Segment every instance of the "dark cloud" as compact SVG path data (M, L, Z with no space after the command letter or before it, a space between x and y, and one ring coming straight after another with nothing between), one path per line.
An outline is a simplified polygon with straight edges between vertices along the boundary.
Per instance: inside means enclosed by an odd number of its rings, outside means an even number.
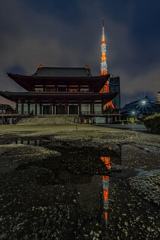
M132 99L138 92L150 90L156 96L159 89L159 79L160 49L159 45L160 37L159 28L160 20L159 9L160 5L159 1L141 0L113 0L100 0L79 0L75 1L71 0L66 1L62 0L33 1L29 0L12 0L11 2L3 1L0 10L0 31L1 35L0 42L0 50L1 54L0 63L0 90L20 91L20 87L15 84L6 74L7 71L15 71L31 75L35 72L40 62L45 66L82 66L89 65L93 75L100 75L100 58L101 30L102 18L105 18L105 32L107 44L107 57L109 72L115 76L119 75L121 80L122 106L128 98Z

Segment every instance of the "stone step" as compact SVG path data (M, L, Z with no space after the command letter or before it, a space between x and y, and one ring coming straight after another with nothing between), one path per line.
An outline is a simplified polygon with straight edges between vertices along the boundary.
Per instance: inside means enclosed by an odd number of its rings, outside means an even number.
M16 124L19 125L47 125L66 124L77 124L79 122L79 118L78 115L47 115L40 115L42 116L38 116L27 118L23 118Z

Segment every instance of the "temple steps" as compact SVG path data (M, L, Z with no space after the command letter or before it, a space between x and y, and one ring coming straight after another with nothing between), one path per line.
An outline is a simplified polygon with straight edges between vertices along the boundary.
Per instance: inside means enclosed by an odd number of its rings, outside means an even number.
M71 124L75 124L79 123L79 119L78 115L63 115L59 114L57 115L44 115L34 116L26 118L21 118L21 120L17 122L17 125L56 125Z

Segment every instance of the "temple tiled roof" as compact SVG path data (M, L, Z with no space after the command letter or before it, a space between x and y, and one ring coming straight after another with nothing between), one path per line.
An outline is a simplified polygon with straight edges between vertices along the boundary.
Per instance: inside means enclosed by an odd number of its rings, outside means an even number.
M92 76L91 73L90 69L88 67L84 68L85 67L81 68L79 67L75 68L71 67L72 68L60 67L40 67L42 68L38 68L37 71L31 76L48 77L90 77Z
M24 101L31 100L41 100L45 102L52 101L59 101L63 99L64 100L77 100L75 101L82 100L91 100L89 99L98 100L104 100L105 102L106 103L113 99L118 93L117 92L111 93L101 93L85 92L87 93L79 92L77 93L61 92L50 93L46 92L6 92L0 91L0 95L12 101L16 101L16 99L20 99Z
M86 84L90 85L90 88L95 92L99 92L105 83L109 78L110 76L109 74L104 76L87 76L79 77L81 76L73 77L66 77L68 76L63 77L47 76L43 75L45 76L34 75L28 76L16 74L8 73L9 78L10 77L17 83L25 89L29 91L33 91L36 84L57 84L61 85L66 84L77 84L86 85Z

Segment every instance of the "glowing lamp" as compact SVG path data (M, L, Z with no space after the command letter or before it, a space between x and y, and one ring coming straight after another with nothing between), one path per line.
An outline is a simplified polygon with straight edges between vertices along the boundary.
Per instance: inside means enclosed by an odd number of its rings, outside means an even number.
M141 105L144 105L142 106L146 105L146 100L142 100L141 103Z
M133 111L131 113L132 115L136 115L134 114L137 112Z
M89 69L89 65L86 65L85 69Z

